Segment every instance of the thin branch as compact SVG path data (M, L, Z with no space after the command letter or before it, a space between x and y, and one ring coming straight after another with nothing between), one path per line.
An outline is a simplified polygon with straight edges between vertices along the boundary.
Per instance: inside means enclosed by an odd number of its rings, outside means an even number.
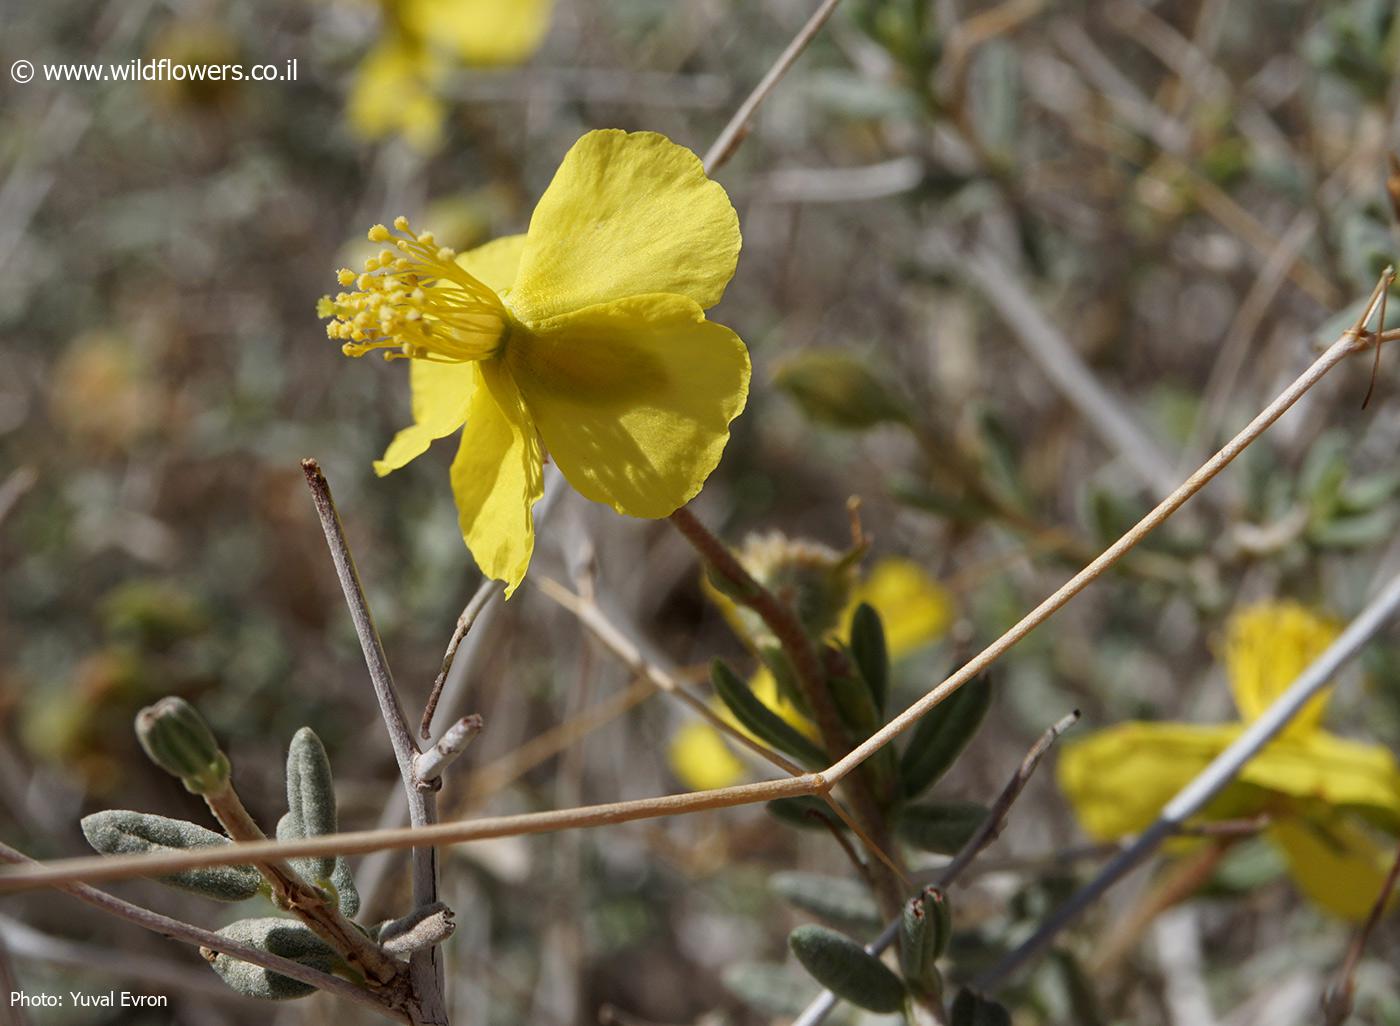
M431 740L431 724L445 686L459 646L488 604L504 591L504 582L489 578L481 584L459 616L444 655L440 669L432 684L420 723L420 737L424 740Z
M415 767L421 753L409 727L391 673L328 482L315 459L305 459L302 466L356 632L397 763L407 801L411 828L426 828L437 821L435 788L421 786ZM429 1024L445 1024L448 1020L443 994L443 969L434 947L414 952L409 965L414 1001L413 1018ZM422 909L438 902L438 873L436 848L416 845L411 854L412 895L415 908Z
M1396 575L1333 643L1297 677L1290 687L1230 745L1191 781L1166 806L1151 826L1062 906L1033 935L978 978L976 988L992 991L1052 940L1106 890L1151 855L1162 842L1178 832L1183 823L1198 812L1235 777L1244 766L1297 715L1307 702L1332 680L1343 665L1356 655L1390 620L1400 608L1400 574Z
M418 756L415 761L415 773L420 785L431 785L439 779L446 766L461 754L483 728L483 721L481 715L473 714L458 720L432 748Z
M398 1021L408 1022L407 1016L380 1003L371 992L342 979L251 946L230 940L215 933L160 914L111 895L82 883L70 882L59 885L59 889L104 912L166 937L199 947L209 949L292 978L322 990L357 1002ZM25 866L39 864L12 848L0 842L0 861Z
M1071 344L1050 321L1015 274L983 245L969 252L955 252L945 239L933 234L925 242L925 255L956 273L976 288L1005 322L1023 349L1066 400L1077 409L1110 450L1118 453L1132 471L1157 499L1170 494L1179 477L1172 462L1125 408L1124 403L1100 383Z
M1080 719L1080 711L1074 710L1045 731L1028 752L990 809L986 820L934 879L934 886L947 889L973 864L979 854L1000 835L1012 807L1048 750L1061 735ZM791 1026L819 1026L836 1006L839 1000L830 990L823 990L803 1011ZM865 946L867 953L878 956L893 942L899 931L900 919L895 919L888 923L879 935Z
M1324 1026L1342 1026L1350 1016L1353 1009L1355 993L1355 975L1368 941L1382 917L1400 878L1400 848L1398 848L1392 864L1366 920L1357 930L1350 944L1344 961L1333 984L1323 996Z
M768 96L833 14L840 0L824 0L799 31L751 93L741 104L709 149L704 158L705 171L711 175L728 161L747 133L751 119Z
M493 837L587 827L738 806L778 798L826 792L839 779L908 728L958 688L982 672L1127 553L1230 462L1346 356L1365 351L1370 345L1400 339L1400 331L1389 331L1379 336L1351 329L1344 333L1248 426L1186 481L1173 495L1001 637L828 770L798 777L679 795L669 795L566 810L441 824L421 829L394 829L337 834L305 839L146 855L78 858L0 870L0 894L91 879L115 879L159 875L199 866L240 863L259 859L347 854L412 847L416 844L452 844Z
M942 872L937 882L938 887L948 887L965 871L983 850L997 839L1004 828L1010 809L1030 779L1042 759L1057 739L1080 719L1080 712L1077 708L1046 730L1025 756L1017 770L994 803L985 821Z

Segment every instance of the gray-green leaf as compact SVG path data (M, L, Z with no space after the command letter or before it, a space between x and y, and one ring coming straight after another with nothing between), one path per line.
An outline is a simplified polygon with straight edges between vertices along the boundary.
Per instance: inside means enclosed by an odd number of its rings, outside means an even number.
M904 1008L906 993L902 981L877 958L866 952L862 946L839 932L815 925L798 926L789 936L789 945L796 957L816 981L840 997L862 1008L879 1013L892 1013Z
M317 936L301 923L285 918L267 917L238 921L218 931L219 936L286 958L322 972L330 972L336 961L335 953ZM225 983L240 994L263 999L282 1000L305 996L317 989L311 985L224 954L217 954L211 965Z
M910 844L920 849L938 854L955 855L985 822L989 810L979 803L950 801L908 806L901 810L896 825L897 833Z
M190 822L129 810L106 810L82 818L81 827L88 844L104 855L139 854L216 847L232 843L227 837ZM248 864L194 868L158 878L162 883L217 900L233 902L252 898L258 891L263 879L256 869Z
M769 881L770 889L795 907L835 924L859 930L878 930L881 924L878 907L865 886L853 880L806 872L789 871L776 873Z
M335 833L337 829L337 807L328 756L318 736L308 727L302 727L294 736L289 747L286 776L289 816L298 836L309 837ZM314 879L327 879L334 872L335 862L333 855L297 861L306 863Z

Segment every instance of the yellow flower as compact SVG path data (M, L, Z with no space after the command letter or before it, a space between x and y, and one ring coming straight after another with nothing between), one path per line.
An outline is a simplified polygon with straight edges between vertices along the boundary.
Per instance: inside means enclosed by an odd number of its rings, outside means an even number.
M867 578L855 586L837 620L840 638L848 639L852 617L859 604L869 603L881 617L891 661L902 659L942 635L951 620L952 605L950 595L914 562L890 557L877 563ZM743 779L748 770L730 748L721 734L706 722L696 721L684 725L673 738L668 753L673 772L690 788L700 790L729 786ZM763 667L748 682L756 697L808 736L817 737L812 724L781 692L772 673ZM739 726L718 703L715 707L732 725ZM799 546L799 551L805 556L817 551L815 546ZM745 621L730 617L730 622L742 628ZM763 540L764 546L772 546L772 538ZM720 596L722 610L728 600Z
M734 331L705 319L734 273L741 242L737 217L722 187L708 179L696 155L655 133L589 132L571 148L535 210L526 234L501 238L461 255L439 247L430 232L413 234L406 219L371 229L369 239L389 245L357 273L342 268L338 279L348 291L322 299L319 311L348 356L380 350L387 359L409 358L413 424L398 433L374 468L381 476L399 468L466 424L450 475L464 540L484 574L506 582L508 596L524 577L534 545L532 506L542 495L542 466L546 451L575 490L637 518L665 517L695 496L721 457L732 421L745 406L750 372L747 350Z
M516 64L526 60L540 44L548 26L553 0L384 0L385 38L363 59L351 88L347 115L352 127L362 138L373 140L397 134L417 149L427 151L438 146L446 109L439 97L440 86L453 65L496 66Z
M1312 900L1337 916L1354 920L1364 917L1375 901L1392 857L1365 828L1366 823L1400 835L1400 768L1387 748L1340 739L1321 728L1327 693L1315 698L1280 737L1262 750L1202 814L1205 819L1222 819L1269 813L1268 839L1282 850L1295 883ZM1242 733L1245 724L1260 715L1337 636L1338 626L1290 602L1271 602L1244 609L1230 619L1223 654L1232 691L1244 723L1217 725L1132 722L1102 731L1066 750L1059 761L1059 780L1087 833L1099 840L1115 840L1145 829L1179 790Z

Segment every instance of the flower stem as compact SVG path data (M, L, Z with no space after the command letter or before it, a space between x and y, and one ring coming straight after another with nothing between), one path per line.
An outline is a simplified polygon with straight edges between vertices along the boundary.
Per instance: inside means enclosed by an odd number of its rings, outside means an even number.
M669 519L712 570L732 585L733 594L764 621L793 665L797 680L825 747L832 759L840 759L851 751L851 741L828 688L826 675L814 644L790 606L756 581L723 542L710 532L686 506L675 511ZM890 865L884 853L891 850L889 828L864 772L852 775L848 792L855 816L868 835L867 844L872 850L871 870L876 874L876 896L887 915L899 910L903 895L898 868ZM884 871L874 869L877 861Z

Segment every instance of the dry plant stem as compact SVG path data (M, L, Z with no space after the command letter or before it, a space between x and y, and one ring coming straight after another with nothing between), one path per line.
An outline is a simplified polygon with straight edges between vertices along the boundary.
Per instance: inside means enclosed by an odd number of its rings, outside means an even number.
M420 737L424 740L431 740L431 723L439 703L459 646L484 609L496 596L504 592L504 582L488 579L480 585L457 620L452 636L446 649L440 669L432 684L420 723Z
M436 788L419 780L416 765L421 752L406 719L378 633L327 481L316 460L302 460L302 466L354 626L400 773L408 806L410 827L426 827L436 822ZM446 1024L447 1016L443 995L443 970L434 947L415 952L409 962L416 1017L425 1023ZM411 857L412 896L416 910L430 906L438 901L437 854L433 846L414 847Z
M790 606L754 580L726 545L713 535L686 506L674 512L669 519L696 550L710 570L730 582L741 602L758 615L777 639L794 668L797 681L829 758L849 752L850 739L827 686L827 679L815 647ZM885 914L892 915L898 911L903 898L902 873L886 853L892 846L887 823L864 774L857 774L848 781L847 791L859 825L851 824L871 852L890 872L873 874L878 882L875 892ZM848 822L847 818L833 802L832 807Z
M1271 741L1356 653L1400 611L1400 573L1391 578L1382 592L1357 615L1334 643L1312 662L1277 700L1167 804L1157 819L1125 850L1108 863L1097 876L1077 892L1030 937L977 979L977 989L992 991L1041 950L1111 886L1146 859L1238 775L1240 769Z
M402 981L402 964L393 959L340 914L328 901L322 892L304 882L301 877L280 861L263 861L254 863L273 890L276 903L292 912L326 942L375 988L395 989ZM248 812L230 782L222 790L204 795L208 808L234 841L263 841L266 837Z
M85 880L121 879L164 874L187 868L281 858L357 853L466 842L493 837L591 827L743 805L784 797L827 793L831 786L972 678L978 675L1126 554L1229 463L1341 360L1374 344L1400 339L1400 330L1377 335L1350 330L1337 340L1235 438L1199 469L1182 486L1100 556L993 643L844 758L821 773L688 794L662 796L542 813L436 824L430 827L351 832L294 841L231 845L220 848L131 856L101 856L59 860L24 868L0 870L0 893L10 893ZM1369 320L1374 302L1361 322Z
M1080 719L1080 711L1074 710L1045 731L1028 752L989 810L988 818L946 866L939 870L933 881L934 886L945 889L952 886L967 870L984 850L1000 836L1012 807L1045 755L1056 740ZM791 1026L818 1026L835 1008L839 1000L831 991L823 990L801 1013ZM893 918L878 936L864 947L867 953L877 956L892 944L899 932L900 918Z
M1400 848L1397 848L1394 860L1366 920L1357 930L1348 948L1347 954L1334 982L1323 995L1324 1026L1342 1026L1350 1016L1353 1009L1355 992L1355 976L1359 963L1369 939L1382 917L1400 878Z
M644 658L638 646L609 619L592 599L575 594L546 576L537 582L550 597L575 615L583 626L632 671L660 691L679 700L719 732L792 776L802 775L802 769L779 753L741 731L714 711L709 704L686 688L662 668ZM881 845L850 815L830 793L822 793L822 797L838 819L854 833L874 856L899 878L904 879L904 872Z
M1339 362L1375 343L1375 337L1349 331L1329 347L1316 361L1241 431L1130 530L995 641L830 768L825 775L835 784L970 680L982 674L993 663L1120 560L1237 457Z
M743 140L749 129L751 119L768 96L833 14L840 0L824 0L799 31L751 93L741 104L704 156L704 166L707 173L712 174L726 163Z
M149 910L79 882L60 885L61 890L105 913L166 937L202 948L206 948L295 979L324 991L355 1001L397 1021L409 1022L403 1013L386 1007L372 992L342 979L259 949L221 937L217 934ZM35 865L34 861L16 850L0 842L0 862L22 865Z
M458 720L432 748L415 758L415 776L421 784L434 785L448 764L460 755L483 728L483 721L481 715L473 714Z

